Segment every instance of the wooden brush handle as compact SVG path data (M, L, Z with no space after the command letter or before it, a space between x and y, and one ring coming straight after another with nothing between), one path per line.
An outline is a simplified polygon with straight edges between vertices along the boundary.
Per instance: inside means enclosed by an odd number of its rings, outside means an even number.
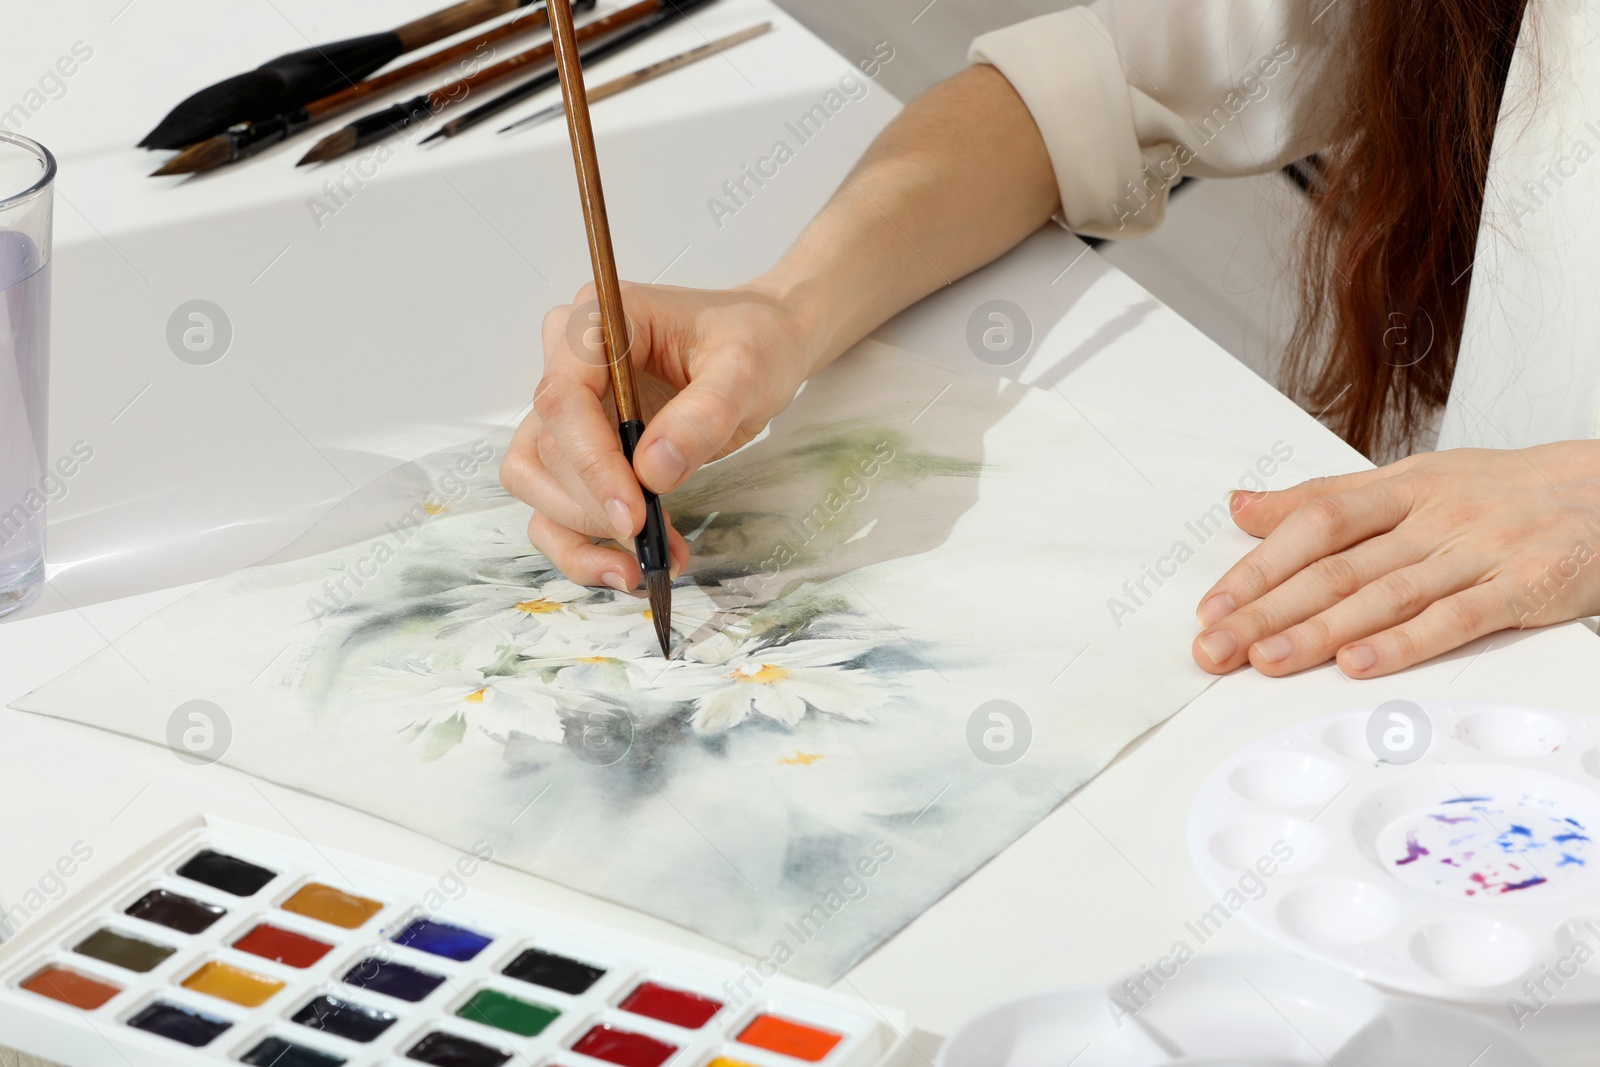
M768 32L772 26L772 22L766 22L702 45L649 65L587 90L587 99L591 104L682 68Z
M389 71L369 78L307 105L306 110L314 120L319 121L350 110L367 97L384 92L397 85L426 75L473 55L484 45L531 32L546 25L548 18L547 9L540 7L469 38Z
M505 77L529 65L548 61L557 51L553 40L516 54L500 62L484 68L469 76L434 90L429 95L432 102L438 109L459 100L463 92L469 93L485 85ZM641 0L639 2L577 28L574 35L575 42L582 42L605 35L648 17L661 9L662 0Z
M556 56L591 257L618 420L623 424L642 419L628 348L627 321L623 309L602 185L578 49L578 35L574 30L569 0L547 0Z
M404 51L410 51L428 45L485 21L526 5L533 0L463 0L461 2L398 27L393 31L400 41Z

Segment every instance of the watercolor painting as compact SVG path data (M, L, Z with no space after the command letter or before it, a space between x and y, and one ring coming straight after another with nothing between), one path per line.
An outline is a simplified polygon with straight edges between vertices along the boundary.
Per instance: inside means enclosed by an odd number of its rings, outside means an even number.
M761 440L705 469L666 502L696 561L674 588L674 658L662 660L641 597L573 585L527 544L528 510L496 484L504 433L408 464L359 491L279 556L200 588L16 706L174 745L176 709L207 700L229 721L222 764L347 804L453 844L490 841L500 861L663 918L745 951L752 959L747 997L774 973L830 982L935 902L1211 681L1188 660L1194 602L1250 541L1225 529L1151 583L1144 575L1253 468L1250 454L1085 411L1052 392L951 373L871 343L814 380ZM1132 613L1105 610L1131 580L1145 592Z

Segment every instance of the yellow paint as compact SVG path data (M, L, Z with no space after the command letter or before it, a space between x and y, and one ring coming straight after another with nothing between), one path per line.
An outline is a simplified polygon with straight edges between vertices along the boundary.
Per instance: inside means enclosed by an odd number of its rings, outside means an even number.
M707 1065L707 1067L751 1067L742 1061L737 1061L724 1057L720 1057Z
M537 599L516 603L515 609L531 615L559 612L562 608L562 604L546 599Z
M481 704L485 701L486 688L481 688L471 693L470 693L463 698L465 702Z
M320 883L308 883L280 905L281 909L347 929L354 929L363 925L384 906L380 902L350 894Z
M780 760L781 764L793 766L808 766L824 758L823 754L815 754L802 752L798 752L792 757Z
M423 506L426 513L431 516L436 516L448 510L448 505L441 503L429 501L424 501Z
M769 664L762 664L758 670L751 671L746 667L741 668L729 674L728 677L747 683L770 685L789 677L791 672L787 669Z
M181 983L186 988L242 1006L253 1008L263 1004L284 987L286 983L226 964L213 961L206 963Z

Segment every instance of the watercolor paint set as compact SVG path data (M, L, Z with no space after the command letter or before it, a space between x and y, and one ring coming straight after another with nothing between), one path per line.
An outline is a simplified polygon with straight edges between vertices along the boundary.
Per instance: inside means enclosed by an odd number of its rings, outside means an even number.
M1305 722L1250 745L1225 761L1198 792L1189 816L1190 856L1219 903L1194 921L1197 939L1235 915L1294 952L1402 991L1465 1002L1500 1003L1558 986L1563 1004L1600 1003L1600 721L1590 716L1508 704L1452 702L1393 703ZM1426 746L1404 765L1377 756L1391 742Z
M65 1064L244 1064L253 1067L325 1067L417 1063L455 1067L789 1067L899 1067L911 1053L904 1017L827 991L465 889L467 873L423 874L233 824L201 819L144 849L90 889L0 949L0 1044ZM473 868L491 852L462 855L456 864Z

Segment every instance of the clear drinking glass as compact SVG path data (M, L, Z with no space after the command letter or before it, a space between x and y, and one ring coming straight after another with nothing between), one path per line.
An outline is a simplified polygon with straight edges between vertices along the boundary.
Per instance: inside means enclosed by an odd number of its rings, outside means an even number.
M24 607L38 596L44 581L45 506L48 498L47 415L52 205L56 163L49 150L28 138L0 129L0 617Z

